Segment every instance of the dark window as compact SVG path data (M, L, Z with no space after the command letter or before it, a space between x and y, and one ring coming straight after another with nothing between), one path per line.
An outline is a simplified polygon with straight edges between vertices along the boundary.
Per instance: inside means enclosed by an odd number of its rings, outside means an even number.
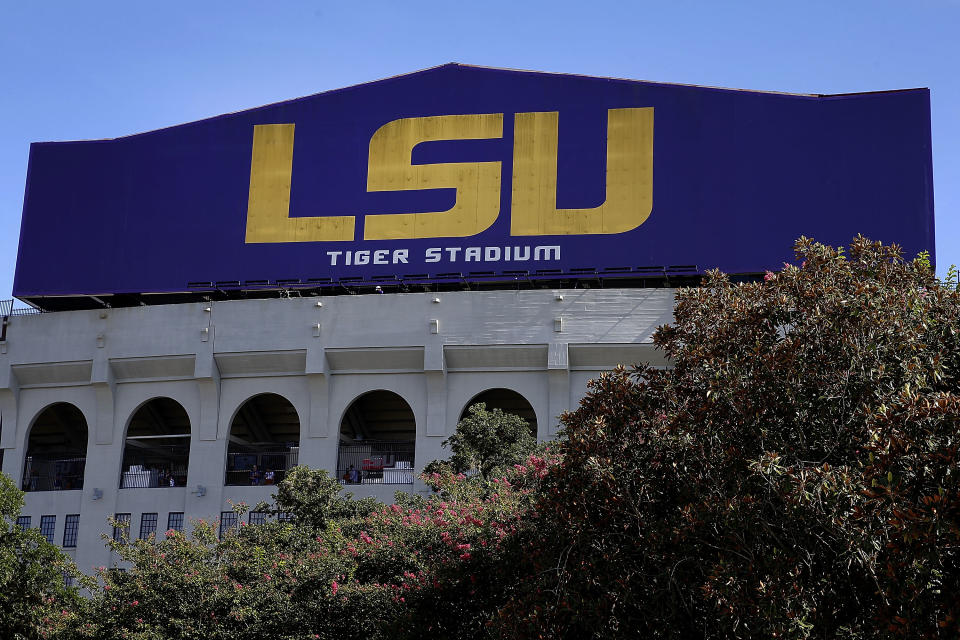
M277 516L277 521L284 523L291 523L294 521L294 517L292 513L286 512L280 512Z
M65 587L70 588L74 587L76 583L75 577L67 572L63 572L63 581Z
M183 532L184 522L184 512L170 512L168 515L168 519L167 530L173 530L179 532Z
M141 515L140 538L143 539L147 539L151 534L155 534L157 527L158 517L158 513L144 513Z
M113 540L115 541L126 542L129 537L129 528L131 520L131 513L116 513L114 519L118 525L113 527Z
M250 525L261 525L266 523L268 514L265 512L261 512L251 511L249 514L249 521L248 519Z
M77 543L80 514L71 514L66 516L63 537L63 547L66 548L76 547Z
M31 516L19 516L16 521L16 526L22 530L26 530L30 528L31 524Z
M227 531L237 525L237 514L232 511L226 511L221 513L221 519L219 533L221 539Z
M54 539L56 522L56 515L42 515L41 520L40 533L52 544Z

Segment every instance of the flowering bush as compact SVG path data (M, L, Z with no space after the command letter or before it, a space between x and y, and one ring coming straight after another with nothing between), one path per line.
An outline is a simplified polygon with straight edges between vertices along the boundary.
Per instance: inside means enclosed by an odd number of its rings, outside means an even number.
M99 575L102 585L79 618L73 630L81 638L129 638L134 640L271 638L294 639L321 638L375 638L375 625L392 607L388 589L364 585L352 580L355 563L351 557L340 552L350 544L342 536L312 537L292 525L278 522L242 527L226 533L221 541L216 538L217 523L195 522L190 535L170 530L158 540L139 540L125 545L110 543L128 568L125 572L101 568Z
M324 472L300 468L277 491L284 496L283 510L293 515L293 523L272 522L235 528L217 540L217 523L194 522L191 534L169 531L158 539L108 543L127 567L126 572L101 568L98 577L102 585L74 619L70 632L80 638L180 639L295 638L474 638L510 594L502 587L506 575L512 575L516 536L540 480L555 461L534 456L502 478L488 480L449 473L427 478L439 491L430 497L402 497L397 504L352 510L336 492L339 484Z

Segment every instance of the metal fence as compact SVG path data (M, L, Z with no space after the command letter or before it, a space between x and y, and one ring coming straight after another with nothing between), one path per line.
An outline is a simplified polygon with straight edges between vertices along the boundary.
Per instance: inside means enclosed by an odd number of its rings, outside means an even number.
M125 453L120 481L120 488L186 487L189 456L189 446L152 446Z
M295 446L287 448L277 448L277 444L271 444L269 449L259 449L249 446L247 451L228 453L225 480L225 485L234 486L249 486L277 484L284 479L287 471L298 464L299 446Z
M24 469L22 489L28 491L74 490L83 488L85 465L86 457L74 457L66 458L39 456L27 456Z
M351 444L340 444L337 471L337 477L342 484L412 484L414 480L415 443L411 441L362 441Z
M30 307L14 307L15 300L11 299L6 300L0 300L0 316L16 316L40 314L43 311Z

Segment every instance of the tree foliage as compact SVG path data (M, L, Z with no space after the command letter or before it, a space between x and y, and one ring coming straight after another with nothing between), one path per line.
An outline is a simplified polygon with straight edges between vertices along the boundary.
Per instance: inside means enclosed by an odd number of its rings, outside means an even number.
M76 589L65 586L65 577L77 575L71 561L41 535L37 529L20 529L15 522L24 504L24 495L7 475L0 473L0 637L11 640L32 640L46 637L61 630L74 613L78 600Z
M680 291L673 325L658 329L654 340L673 362L671 370L620 370L596 380L578 410L565 416L566 436L558 445L564 461L549 477L532 513L525 594L500 613L503 634L524 637L818 638L957 637L960 612L960 304L957 292L939 286L927 265L902 260L897 249L857 237L849 254L802 238L796 246L798 262L753 284L734 284L721 274L712 272L702 288Z
M330 476L326 470L317 470L302 466L297 466L287 472L285 481L277 485L277 491L274 495L274 505L259 505L257 511L271 511L274 515L287 514L302 528L313 530L324 530L330 522L368 513L376 509L379 503L372 498L353 500L351 492L341 495L342 487L338 481Z
M479 402L469 407L468 414L458 424L454 434L441 444L445 447L449 447L452 453L448 463L454 473L465 473L474 471L484 478L488 478L495 473L502 473L516 464L522 463L536 448L537 442L529 423L520 417L497 408L488 410L485 403Z

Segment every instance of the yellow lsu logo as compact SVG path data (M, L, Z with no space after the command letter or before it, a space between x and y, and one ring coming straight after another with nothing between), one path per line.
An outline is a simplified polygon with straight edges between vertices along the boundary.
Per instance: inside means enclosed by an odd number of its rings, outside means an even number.
M512 236L614 234L633 230L646 220L652 209L653 108L625 108L608 110L605 202L594 208L558 209L556 205L558 136L558 112L515 113L510 231ZM472 236L486 230L500 214L501 165L500 161L421 164L411 164L412 149L421 142L502 138L504 113L399 118L382 126L373 135L369 144L367 191L389 191L452 188L457 191L454 206L446 211L366 215L363 236L365 240L409 239ZM352 241L355 235L355 216L289 217L289 209L295 124L255 125L254 130L245 243Z

